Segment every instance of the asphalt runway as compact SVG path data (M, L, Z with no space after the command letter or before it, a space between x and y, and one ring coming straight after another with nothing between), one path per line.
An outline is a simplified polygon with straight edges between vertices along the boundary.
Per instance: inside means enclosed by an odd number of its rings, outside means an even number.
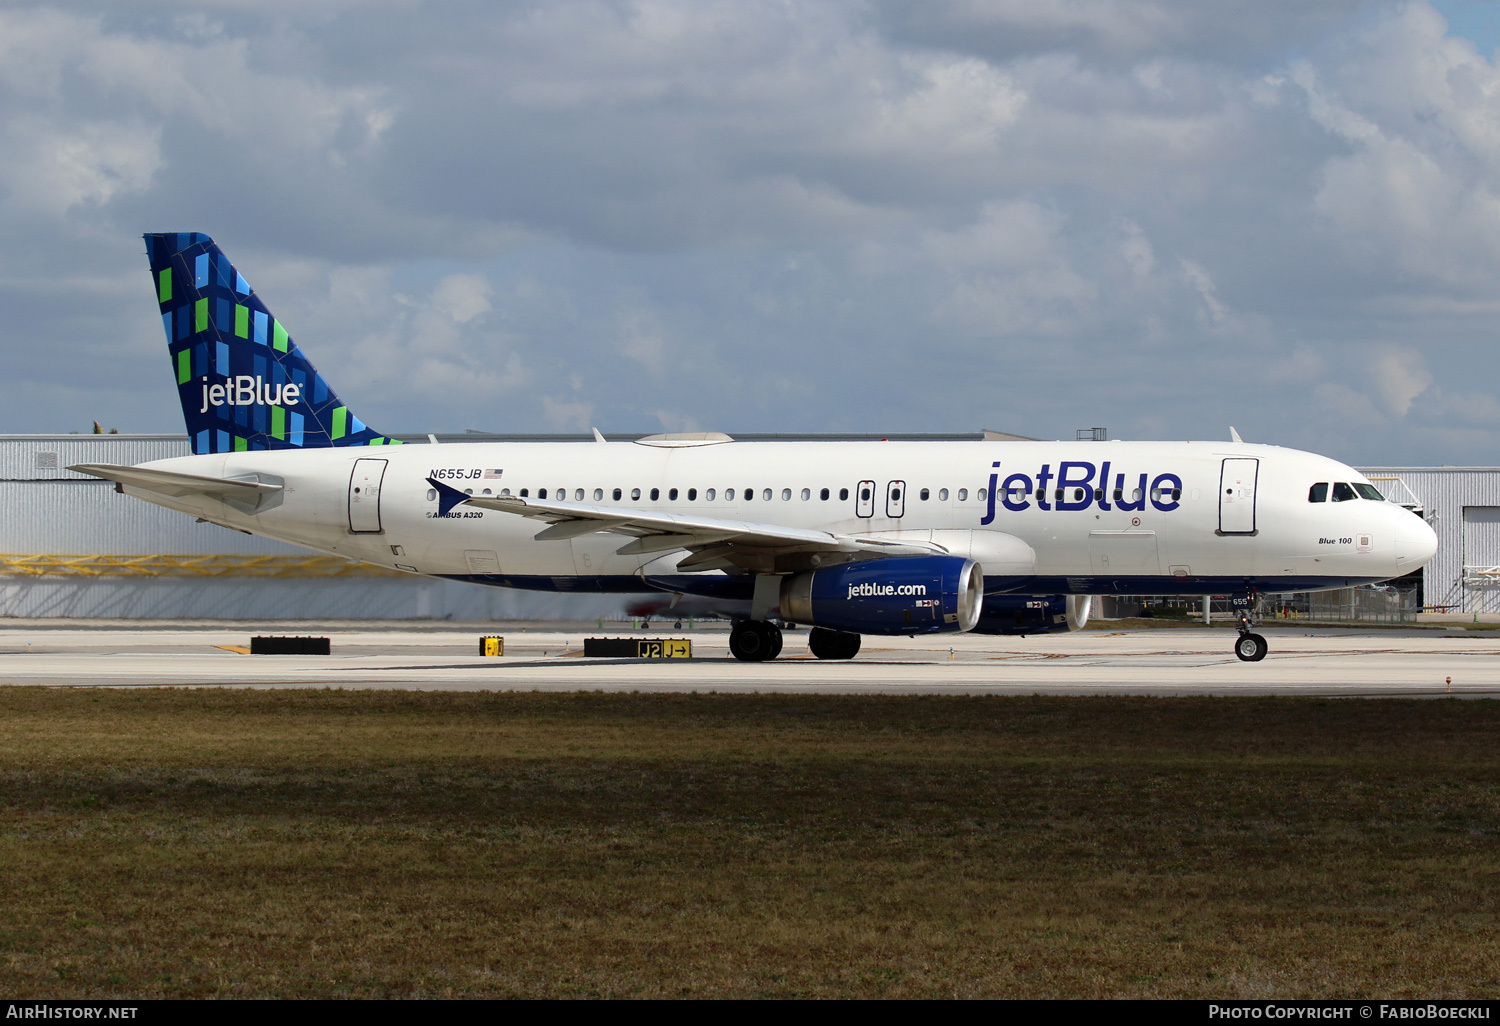
M867 638L860 656L848 662L820 661L807 653L805 632L788 632L781 659L749 665L729 657L727 628L594 631L593 625L434 625L430 623L341 624L318 630L303 624L108 625L73 621L34 621L0 626L0 684L63 686L184 686L402 688L440 690L566 690L833 693L1231 695L1436 696L1449 694L1473 697L1500 697L1500 632L1453 629L1329 629L1265 627L1271 652L1261 663L1242 663L1232 655L1233 630L1196 628L1102 629L1024 638L960 635L920 638ZM694 643L691 660L585 659L580 650L584 636L687 637ZM330 656L263 656L240 652L257 633L327 635L333 642ZM487 658L477 655L481 633L503 634L506 655Z

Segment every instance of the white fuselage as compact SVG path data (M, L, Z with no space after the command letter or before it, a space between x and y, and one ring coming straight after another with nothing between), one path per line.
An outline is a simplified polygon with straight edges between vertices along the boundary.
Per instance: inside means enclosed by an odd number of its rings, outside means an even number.
M1232 590L1299 591L1341 587L1397 577L1420 567L1436 550L1432 529L1400 505L1369 500L1309 502L1309 488L1318 483L1369 483L1356 470L1325 457L1272 446L1207 442L810 442L730 442L672 447L642 443L479 443L239 452L159 461L146 466L207 477L274 479L285 486L277 503L252 513L204 495L172 498L126 486L125 492L232 528L407 572L547 590L671 591L710 594L725 583L725 571L678 572L685 550L620 555L626 537L602 532L554 541L533 540L545 525L512 513L461 506L442 517L429 477L471 493L550 498L894 539L975 540L970 553L982 564L989 592L1203 594ZM984 566L988 542L1006 536L1024 543L1005 550L1006 566Z

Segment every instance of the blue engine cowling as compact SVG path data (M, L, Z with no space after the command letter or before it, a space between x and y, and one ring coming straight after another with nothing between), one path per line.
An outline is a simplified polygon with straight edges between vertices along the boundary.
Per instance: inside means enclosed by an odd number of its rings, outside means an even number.
M984 600L982 570L974 560L953 556L888 557L796 574L784 580L781 591L781 614L784 619L847 632L878 635L899 635L969 631L979 619Z
M973 631L978 634L993 635L1018 635L1039 634L1054 630L1068 631L1067 614L1067 597L1060 595L992 595L985 598L982 613Z

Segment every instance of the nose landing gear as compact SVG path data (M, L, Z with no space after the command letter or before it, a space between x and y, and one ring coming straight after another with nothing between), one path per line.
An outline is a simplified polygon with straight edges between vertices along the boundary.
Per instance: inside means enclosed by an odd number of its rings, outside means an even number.
M1263 660L1268 651L1268 643L1264 637L1252 631L1251 611L1256 600L1254 591L1232 595L1232 604L1237 614L1237 628L1239 635L1234 646L1235 655L1242 661L1253 662Z

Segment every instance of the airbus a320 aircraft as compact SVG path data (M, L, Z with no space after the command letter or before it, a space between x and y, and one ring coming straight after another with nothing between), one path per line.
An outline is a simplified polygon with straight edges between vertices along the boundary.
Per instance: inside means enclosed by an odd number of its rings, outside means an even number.
M145 235L159 307L193 455L134 466L82 465L71 469L117 482L116 490L223 526L415 574L523 589L690 596L734 619L730 648L741 661L776 658L785 624L810 625L809 647L820 659L851 659L864 636L939 633L1029 634L1083 626L1094 595L1233 595L1242 613L1234 652L1246 662L1264 658L1267 642L1252 630L1249 610L1256 594L1341 588L1390 579L1418 569L1436 552L1435 534L1419 516L1389 502L1355 469L1321 456L1272 446L1211 442L737 442L724 434L656 435L620 443L488 443L404 446L356 418L209 237L198 232Z

